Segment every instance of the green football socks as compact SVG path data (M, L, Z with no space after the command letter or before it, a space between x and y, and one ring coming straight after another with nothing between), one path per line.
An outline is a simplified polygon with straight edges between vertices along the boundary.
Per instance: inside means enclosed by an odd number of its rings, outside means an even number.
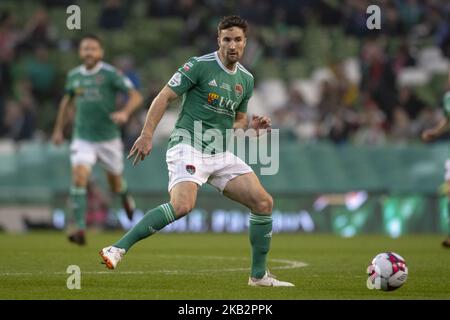
M270 244L272 236L272 217L265 215L259 215L254 213L250 213L249 224L249 234L250 242L252 249L251 277L259 279L263 278L266 272L267 268L267 255L270 248Z
M75 187L73 186L70 190L71 206L72 212L75 219L76 226L80 230L84 230L86 227L86 223L85 219L87 203L87 195L86 188L82 187Z
M448 236L450 237L450 199L448 199L447 202L447 220L448 224L447 229Z
M124 249L127 251L137 242L152 235L166 226L176 220L175 211L170 203L165 203L147 212L142 219L119 240L112 246Z

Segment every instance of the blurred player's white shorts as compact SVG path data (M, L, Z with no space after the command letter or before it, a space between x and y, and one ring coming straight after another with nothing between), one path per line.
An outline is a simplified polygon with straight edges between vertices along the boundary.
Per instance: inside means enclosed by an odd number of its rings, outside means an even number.
M93 142L80 139L74 139L70 145L71 159L71 163L72 167L79 165L84 165L90 167L92 167L98 160L103 167L109 172L116 175L121 175L123 171L123 144L120 138L117 138L112 140L99 142Z
M228 151L214 155L210 155L204 154L188 144L180 143L167 150L166 159L168 167L169 179L168 192L179 182L188 181L195 182L200 186L205 182L216 188L219 192L223 192L226 185L230 180L240 175L254 171L243 160Z

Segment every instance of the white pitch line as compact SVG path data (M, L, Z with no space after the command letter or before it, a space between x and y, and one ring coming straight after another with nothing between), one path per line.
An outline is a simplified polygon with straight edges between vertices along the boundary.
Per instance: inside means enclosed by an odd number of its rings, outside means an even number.
M157 270L135 271L82 271L81 274L103 274L114 275L119 274L124 275L128 274L132 275L147 274L165 274L169 275L178 274L201 274L215 272L233 272L248 271L250 268L226 268L218 269L214 268L214 269L184 270ZM273 262L285 264L281 266L274 266L269 269L273 270L282 270L302 268L309 265L301 261L282 259L268 259ZM210 256L166 255L154 255L159 257L182 258L193 258L197 259L202 258L207 259L230 260L235 260L248 261L248 258L218 256ZM47 274L58 275L68 274L64 272L54 272L50 273L41 271L39 272L20 272L16 273L12 272L8 272L0 273L0 276L18 276L41 275Z

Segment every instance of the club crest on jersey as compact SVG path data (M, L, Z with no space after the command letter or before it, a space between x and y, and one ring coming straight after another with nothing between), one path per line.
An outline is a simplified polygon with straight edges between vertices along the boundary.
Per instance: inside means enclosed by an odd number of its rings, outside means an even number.
M241 84L236 84L235 87L235 93L238 98L242 96L243 92L243 88Z
M196 171L196 170L195 166L191 165L186 165L186 170L189 174L193 175Z
M188 70L189 72L190 68L194 65L190 62L188 62L183 65L183 70L187 72Z

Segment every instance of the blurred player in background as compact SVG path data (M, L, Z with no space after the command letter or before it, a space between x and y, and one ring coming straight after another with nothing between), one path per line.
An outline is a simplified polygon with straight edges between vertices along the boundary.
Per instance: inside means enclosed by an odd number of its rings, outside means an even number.
M68 74L65 87L65 94L60 103L59 110L52 138L53 143L58 145L64 142L63 132L68 108L74 103L76 108L73 136L71 147L72 185L70 192L72 211L76 222L77 230L69 235L69 240L80 245L85 244L86 213L87 201L86 191L92 167L98 160L106 169L108 181L112 192L120 195L127 216L131 219L134 211L134 201L127 191L127 185L122 177L123 165L123 147L121 139L119 126L127 122L130 116L140 105L142 101L142 96L134 87L130 80L114 67L102 61L104 53L100 39L94 35L87 35L82 38L79 47L79 54L83 64L71 70ZM120 111L116 111L116 95L121 92L128 93L128 100Z
M447 91L444 96L443 101L444 113L445 117L433 128L424 131L422 135L422 139L426 142L430 141L437 138L449 130L450 120L450 69L449 71L447 87ZM445 177L447 187L448 207L448 237L441 243L445 247L450 248L450 159L447 159L445 165L446 172Z
M239 62L243 55L246 42L247 22L237 16L229 16L222 19L218 27L218 51L199 57L192 58L177 71L151 104L143 130L130 152L129 157L135 156L134 163L144 159L151 151L153 134L165 111L170 102L182 96L182 109L175 127L171 135L166 156L169 174L169 184L170 202L161 205L149 211L140 222L118 241L111 246L102 249L100 253L107 267L113 270L125 253L138 241L148 237L172 222L188 214L195 206L198 188L205 182L213 186L227 197L244 205L251 210L249 228L249 234L252 251L251 273L248 282L249 286L294 286L290 283L277 280L267 269L267 255L269 251L272 234L272 215L273 200L263 187L255 174L247 164L230 152L205 153L207 146L201 137L206 130L213 129L223 132L223 138L227 129L243 129L252 128L259 134L259 129L269 129L272 121L267 117L254 115L250 122L247 116L247 104L253 92L254 78ZM195 132L195 121L202 121L202 132ZM190 135L189 144L183 139L186 132Z

